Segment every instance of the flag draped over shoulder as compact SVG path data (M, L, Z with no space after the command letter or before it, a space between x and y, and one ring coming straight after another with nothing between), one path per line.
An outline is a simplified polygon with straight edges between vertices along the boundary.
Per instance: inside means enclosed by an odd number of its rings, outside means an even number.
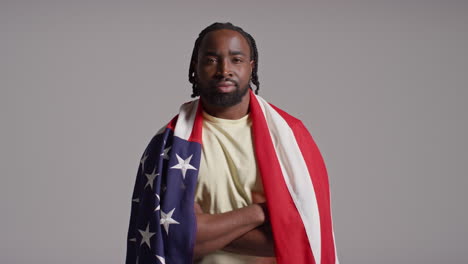
M252 133L257 162L262 179L273 234L277 263L314 264L329 264L338 263L335 246L331 215L329 186L327 172L321 155L315 143L302 122L250 92L250 112L252 120ZM196 231L196 222L194 210L194 200L201 155L202 133L202 110L198 99L181 106L179 114L153 137L141 158L132 199L132 207L128 234L126 264L140 263L187 264L192 262Z

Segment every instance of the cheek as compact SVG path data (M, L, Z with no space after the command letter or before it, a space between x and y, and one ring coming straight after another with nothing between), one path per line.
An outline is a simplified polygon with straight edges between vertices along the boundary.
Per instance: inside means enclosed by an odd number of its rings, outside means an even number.
M251 73L252 72L251 69L247 68L248 69L243 69L240 75L240 76L244 82L248 82L250 81Z
M213 67L207 66L202 66L198 68L197 67L197 72L198 76L203 77L209 77L213 75L216 71L217 70Z

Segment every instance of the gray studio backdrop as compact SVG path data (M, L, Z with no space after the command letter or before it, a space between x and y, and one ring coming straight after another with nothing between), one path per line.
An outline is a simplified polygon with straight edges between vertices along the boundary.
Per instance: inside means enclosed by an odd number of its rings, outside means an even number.
M132 191L140 156L155 132L176 113L181 102L190 100L191 87L187 80L189 61L196 35L206 26L216 21L230 21L243 27L256 38L260 54L259 71L262 96L303 120L312 133L324 156L329 171L336 241L341 263L468 263L467 165L468 161L467 83L468 79L468 1L267 1L104 1L0 1L0 163L0 264L25 263L124 263Z

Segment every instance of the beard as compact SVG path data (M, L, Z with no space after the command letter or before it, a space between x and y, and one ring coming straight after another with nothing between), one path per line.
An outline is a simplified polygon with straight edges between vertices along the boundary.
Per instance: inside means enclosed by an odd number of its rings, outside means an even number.
M243 97L247 94L250 85L246 85L245 87L241 88L239 86L236 82L235 84L236 89L233 91L228 93L224 93L218 92L215 88L205 89L199 89L200 93L200 97L202 97L208 103L215 106L222 107L228 107L233 106L241 102Z

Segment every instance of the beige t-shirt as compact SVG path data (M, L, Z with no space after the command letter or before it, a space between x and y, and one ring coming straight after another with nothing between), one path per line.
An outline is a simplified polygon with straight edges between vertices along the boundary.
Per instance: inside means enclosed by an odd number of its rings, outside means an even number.
M203 146L197 187L196 191L195 202L199 203L204 212L213 214L225 212L244 207L252 203L252 192L257 192L263 195L263 188L260 176L257 167L252 139L250 115L246 115L240 119L234 120L223 119L214 117L204 112L203 115L204 118L202 136ZM222 251L218 251L203 258L201 263L206 264L224 263L229 264L237 264L254 263L257 258L253 257L237 255Z

